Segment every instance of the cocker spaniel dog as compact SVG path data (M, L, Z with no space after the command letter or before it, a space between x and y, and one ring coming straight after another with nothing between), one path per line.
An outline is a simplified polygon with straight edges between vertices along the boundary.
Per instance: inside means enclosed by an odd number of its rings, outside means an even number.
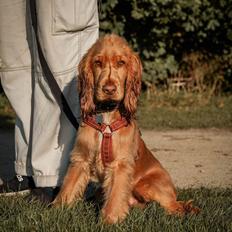
M177 201L176 192L170 176L148 149L141 137L135 118L138 97L140 93L142 68L140 59L129 47L126 41L122 38L116 35L107 35L101 38L91 47L83 58L79 65L79 92L82 117L82 122L77 134L76 142L73 150L71 154L70 164L62 186L60 191L52 204L59 205L65 204L70 205L83 196L86 187L90 180L98 180L102 185L104 200L102 211L103 220L107 223L115 223L123 220L129 212L130 207L135 206L140 206L151 201L156 201L167 210L168 213L182 215L186 213L197 213L199 209L192 206L191 201L185 202Z

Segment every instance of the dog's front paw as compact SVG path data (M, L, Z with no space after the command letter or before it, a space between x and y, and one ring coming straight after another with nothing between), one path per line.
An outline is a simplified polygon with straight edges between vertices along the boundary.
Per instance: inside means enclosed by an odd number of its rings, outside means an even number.
M71 201L69 199L67 196L64 196L58 195L51 204L53 207L58 207L64 205L69 205Z
M103 222L109 224L115 224L115 223L123 221L126 217L128 213L129 209L128 206L125 206L120 208L116 206L112 208L113 207L107 207L107 206L102 209L102 214Z
M74 200L78 200L79 199L75 198L76 197L71 195L73 194L62 192L60 192L56 197L52 203L51 204L52 206L57 207L65 205L69 206L73 204L74 202Z

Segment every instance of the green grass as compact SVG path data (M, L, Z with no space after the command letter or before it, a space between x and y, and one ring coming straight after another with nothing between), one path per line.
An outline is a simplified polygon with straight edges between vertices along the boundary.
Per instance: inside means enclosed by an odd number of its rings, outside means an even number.
M167 215L164 211L158 204L154 203L149 204L145 210L133 209L125 221L120 224L112 225L104 225L101 221L99 215L99 210L93 203L83 202L77 202L73 208L49 208L37 203L28 203L21 197L0 197L0 231L55 231L92 231L96 232L101 231L110 231L146 232L156 231L161 232L165 231L172 232L185 232L192 231L201 232L206 231L213 232L232 231L232 189L223 189L216 188L212 189L201 188L197 189L178 190L180 200L194 199L194 203L202 209L199 215L189 215L181 218L181 217Z
M214 97L208 102L203 101L204 96L199 97L199 95L187 95L177 94L174 96L162 96L154 97L150 100L146 100L144 96L141 96L139 105L138 110L137 117L139 124L142 128L151 129L176 129L199 128L215 128L232 129L232 96L222 97Z
M0 196L0 231L46 231L92 231L96 232L101 231L109 231L148 232L152 231L163 232L187 232L191 231L198 232L202 232L207 231L211 232L232 231L232 189L214 188L211 189L204 188L194 189L179 190L178 198L182 200L194 199L194 204L200 207L201 211L199 215L189 215L182 218L165 214L164 210L157 204L151 202L145 210L135 209L131 210L130 214L123 223L110 226L102 224L99 214L99 208L92 203L86 202L78 202L73 208L69 208L58 209L45 207L39 203L28 203L21 197L4 197ZM140 102L137 115L140 126L147 129L194 128L207 128L211 127L224 128L232 128L232 96L226 97L214 97L208 102L202 102L202 96L196 95L185 95L177 94L174 96L160 94L146 102L144 95L142 96ZM0 128L8 129L13 127L15 115L7 100L4 96L0 95Z
M160 92L147 101L144 93L140 98L139 105L137 114L137 118L140 126L145 129L175 129L198 128L221 128L232 129L232 95L225 97L212 97L208 100L207 95L203 95L190 93L174 93ZM7 129L13 128L15 115L8 101L4 95L0 95L0 128Z

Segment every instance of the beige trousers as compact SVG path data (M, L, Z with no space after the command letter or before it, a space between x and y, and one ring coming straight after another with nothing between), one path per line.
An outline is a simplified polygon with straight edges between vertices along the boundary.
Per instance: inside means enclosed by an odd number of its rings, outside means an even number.
M17 174L22 175L33 176L35 183L37 187L59 186L66 171L70 152L72 148L76 132L71 124L58 106L47 83L46 78L41 71L34 35L31 24L29 5L30 0L0 0L0 73L1 83L6 94L16 113L15 138L15 150L16 154L15 167ZM80 60L90 46L95 42L98 37L98 23L97 0L36 0L36 6L38 21L38 29L39 37L43 52L48 64L76 117L79 117L79 109L76 78L77 74L77 66Z

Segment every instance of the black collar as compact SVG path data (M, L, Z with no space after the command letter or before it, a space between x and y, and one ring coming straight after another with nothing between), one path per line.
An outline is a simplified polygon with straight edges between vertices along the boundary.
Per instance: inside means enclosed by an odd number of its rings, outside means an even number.
M107 112L109 112L119 109L120 103L113 101L104 101L106 102L102 102L96 103L96 107L95 110L97 114Z

